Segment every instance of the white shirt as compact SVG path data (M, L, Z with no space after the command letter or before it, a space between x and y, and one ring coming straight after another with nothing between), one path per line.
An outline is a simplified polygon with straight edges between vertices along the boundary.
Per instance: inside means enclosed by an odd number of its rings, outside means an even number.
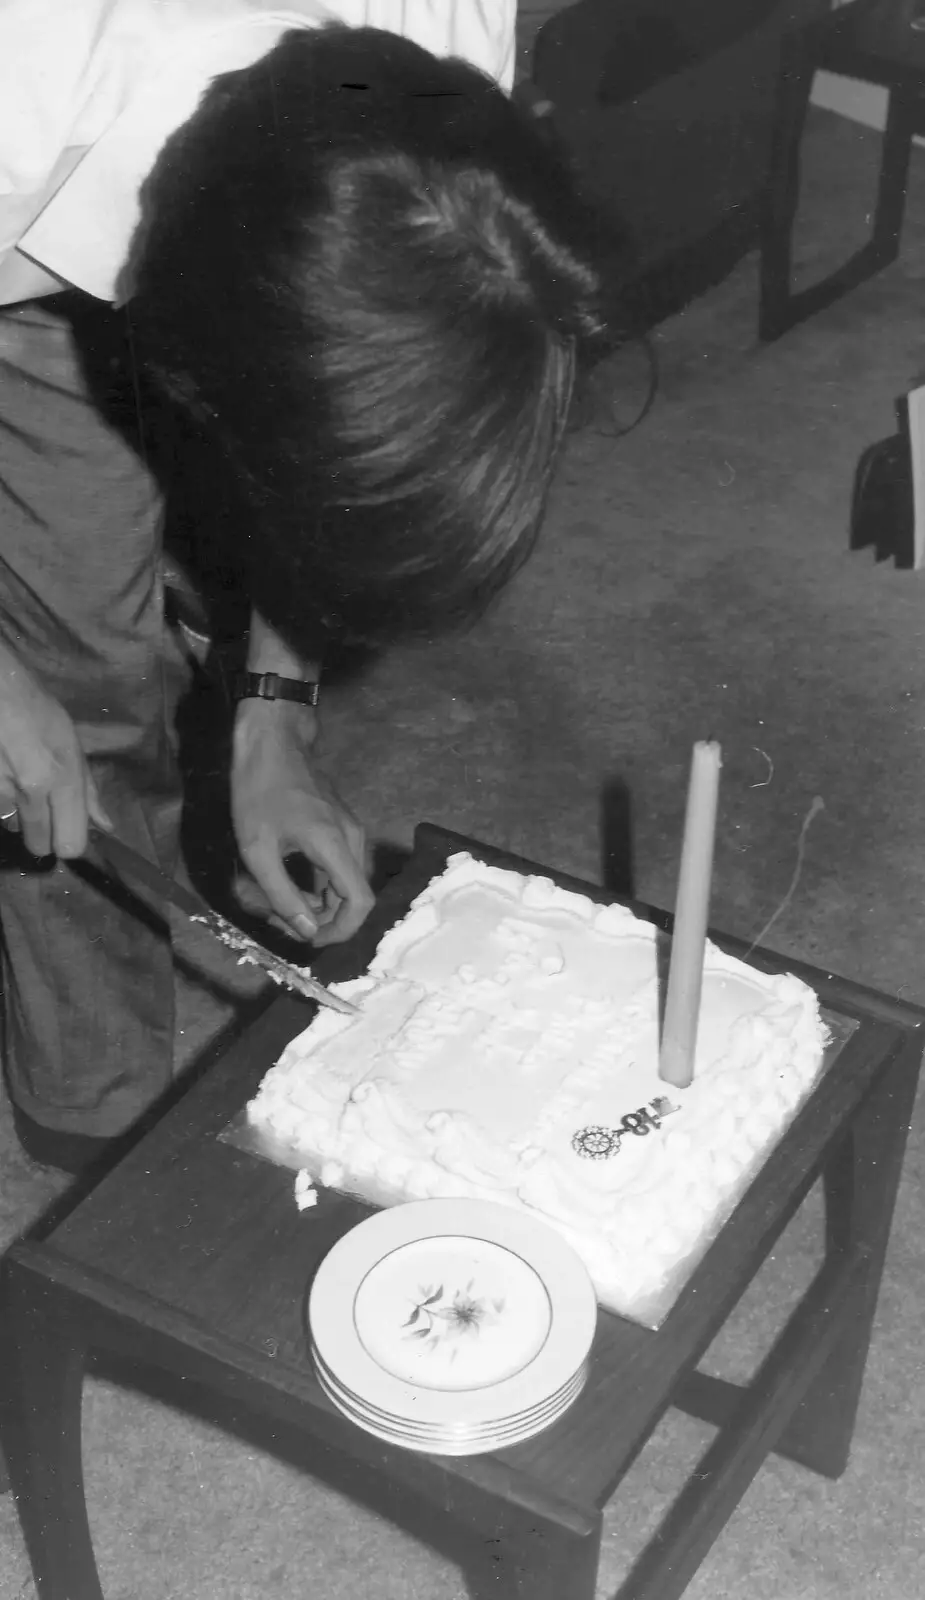
M513 80L516 0L294 0L287 6L273 6L266 0L0 0L0 272L15 250L49 272L99 298L113 301L139 214L139 190L167 139L191 116L214 76L252 64L272 49L286 30L335 22L380 28L407 37L439 56L457 55L488 72L508 90Z

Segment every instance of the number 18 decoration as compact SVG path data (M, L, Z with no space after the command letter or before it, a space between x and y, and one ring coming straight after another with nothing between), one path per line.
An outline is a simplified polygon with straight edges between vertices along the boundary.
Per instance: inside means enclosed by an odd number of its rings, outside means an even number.
M646 1106L624 1115L619 1125L611 1128L600 1125L589 1125L575 1133L571 1141L572 1147L576 1154L586 1159L597 1160L609 1159L618 1154L624 1138L628 1136L645 1137L659 1129L664 1118L680 1109L664 1097L656 1097Z

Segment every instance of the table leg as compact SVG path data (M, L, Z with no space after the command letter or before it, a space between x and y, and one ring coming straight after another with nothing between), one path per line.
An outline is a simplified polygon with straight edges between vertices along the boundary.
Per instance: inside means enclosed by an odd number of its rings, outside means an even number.
M845 1332L832 1351L782 1435L779 1446L780 1452L827 1476L838 1477L847 1465L855 1423L920 1067L921 1042L913 1039L875 1086L855 1120L851 1133L830 1159L825 1172L828 1246L829 1255L863 1252L867 1263L848 1315L844 1317Z
M11 1487L5 1452L5 1440L11 1417L11 1409L14 1402L13 1387L11 1379L12 1352L9 1339L8 1320L5 1314L2 1297L0 1297L0 1495L4 1495L11 1491Z
M589 1527L583 1531L547 1521L528 1511L517 1512L509 1506L504 1508L492 1538L484 1540L485 1558L467 1572L473 1600L546 1600L594 1600L599 1562L602 1521L599 1513L589 1516Z
M54 1286L11 1261L7 1263L4 1299L14 1370L14 1385L6 1443L10 1475L40 1600L103 1600L86 1511L81 1450L81 1401L85 1353L76 1328L63 1324L56 1314Z

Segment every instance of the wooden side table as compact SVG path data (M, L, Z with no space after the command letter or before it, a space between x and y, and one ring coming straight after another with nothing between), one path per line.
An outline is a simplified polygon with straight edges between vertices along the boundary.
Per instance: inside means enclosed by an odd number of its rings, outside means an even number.
M498 1455L461 1459L427 1457L379 1442L332 1408L315 1380L305 1343L306 1282L334 1240L367 1212L356 1203L331 1193L303 1217L293 1203L292 1174L253 1157L219 1138L309 1012L295 998L279 998L98 1187L46 1235L17 1244L6 1257L2 1309L13 1350L5 1381L4 1437L24 1532L42 1600L101 1600L83 1490L80 1426L82 1377L89 1352L105 1350L158 1375L196 1384L290 1433L306 1465L324 1477L333 1450L360 1475L381 1511L447 1548L471 1570L472 1593L535 1600L593 1600L604 1507L670 1404L717 1424L718 1435L620 1592L621 1600L677 1600L771 1450L834 1477L848 1457L921 1056L925 1013L814 969L793 967L817 988L828 1012L857 1023L856 1029L722 1231L658 1333L601 1312L587 1387L573 1408L546 1432ZM827 1197L827 1247L823 1266L747 1389L697 1373L697 1363L819 1176ZM363 971L380 936L457 848L521 870L544 870L432 827L422 827L411 863L385 891L369 923L349 946L326 951L316 970L326 982ZM553 873L558 881L603 901L614 897ZM778 971L780 960L758 953L754 964Z
M823 310L897 259L900 247L913 136L925 123L925 33L911 28L911 0L858 0L803 31L786 37L782 55L778 113L771 173L761 221L759 336L764 341L773 341L801 322ZM864 246L827 277L795 294L791 291L793 227L799 199L800 150L813 76L820 68L883 85L889 93L887 121L883 137L879 180L871 234Z

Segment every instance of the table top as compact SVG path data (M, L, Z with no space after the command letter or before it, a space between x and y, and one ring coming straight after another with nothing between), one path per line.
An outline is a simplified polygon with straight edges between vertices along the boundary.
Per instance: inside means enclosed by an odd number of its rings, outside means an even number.
M589 1385L573 1408L545 1433L498 1455L459 1460L425 1457L378 1442L342 1418L323 1395L314 1377L305 1339L305 1300L309 1278L333 1241L369 1212L355 1200L323 1192L318 1206L299 1214L294 1202L292 1173L233 1147L217 1137L255 1092L264 1074L313 1014L302 999L281 996L224 1051L121 1164L46 1235L13 1247L21 1262L134 1326L180 1343L194 1367L198 1356L218 1361L266 1394L268 1406L297 1414L321 1438L408 1481L425 1472L560 1508L602 1505L668 1403L680 1377L699 1359L818 1173L823 1154L876 1079L925 1020L925 1012L829 975L758 951L748 959L766 970L794 970L816 988L826 1009L861 1023L701 1263L663 1326L656 1333L601 1311ZM386 888L367 924L350 944L323 951L314 968L325 983L364 971L381 936L457 849L467 849L492 863L546 874L602 902L615 899L604 891L425 824L418 830L414 856ZM711 935L734 954L744 953L737 942ZM669 919L634 906L664 925Z

